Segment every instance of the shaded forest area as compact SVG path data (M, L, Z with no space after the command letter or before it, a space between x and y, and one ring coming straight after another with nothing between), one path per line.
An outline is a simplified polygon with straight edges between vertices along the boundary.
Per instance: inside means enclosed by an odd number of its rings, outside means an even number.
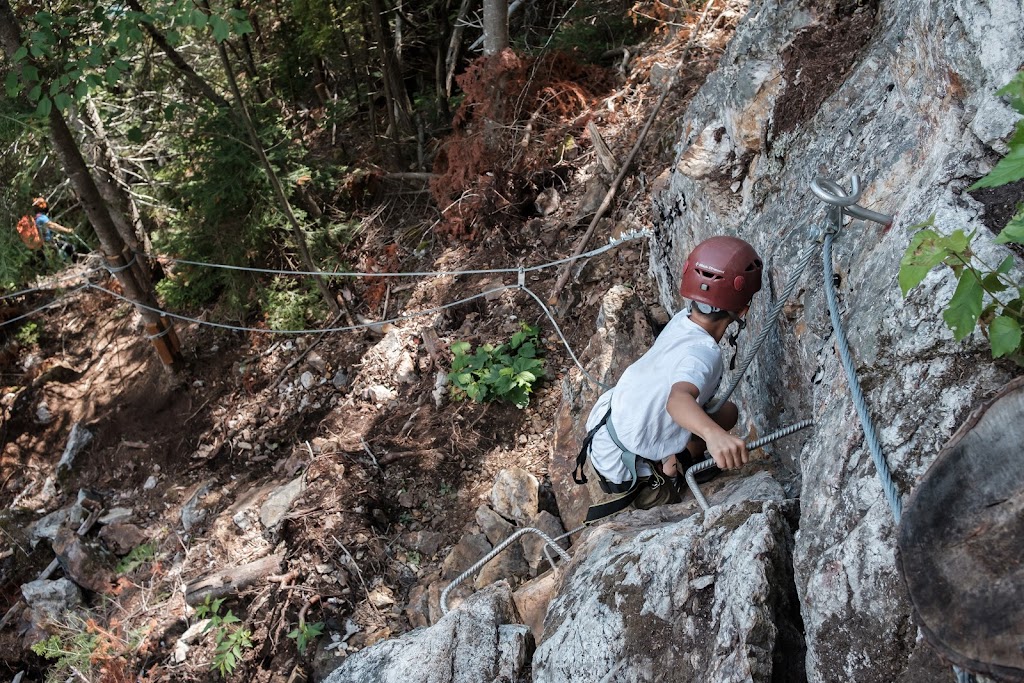
M587 345L602 295L614 283L634 286L655 325L666 317L647 278L642 239L574 268L530 272L529 287L550 298L563 330L557 335L538 306L511 290L481 296L516 275L377 278L297 275L513 268L569 257L596 226L592 246L649 225L649 191L671 161L686 103L716 61L743 12L743 3L635 2L515 2L356 0L215 4L205 0L107 5L0 2L0 74L7 92L0 106L0 442L0 674L34 680L319 680L347 654L434 620L452 556L501 469L519 466L542 481L541 508L556 514L546 470L561 379L571 362L560 335L577 353ZM522 332L523 323L541 328L537 347L547 366L526 407L451 401L443 380L456 342L497 345ZM74 230L75 260L25 248L14 228L38 195L47 198L51 220ZM23 585L44 574L71 577L85 592L60 619L25 611ZM496 5L507 8L508 49L483 30ZM477 297L430 318L380 322L465 298ZM203 587L221 574L240 581L206 603ZM274 335L339 326L360 329L335 335ZM80 438L75 463L57 465Z

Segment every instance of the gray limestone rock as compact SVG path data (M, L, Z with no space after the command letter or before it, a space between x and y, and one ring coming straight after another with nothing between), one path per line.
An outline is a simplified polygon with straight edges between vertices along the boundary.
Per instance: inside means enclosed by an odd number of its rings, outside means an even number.
M475 517L478 525L491 544L496 545L500 543L516 532L516 527L495 511L486 505L482 505L477 508Z
M38 580L21 585L21 591L27 605L40 615L50 619L59 619L64 613L75 610L82 606L82 596L81 591L75 583L65 578L54 580Z
M519 466L499 471L492 489L490 499L491 505L495 512L508 519L524 524L530 520L538 511L539 491L539 481L531 474Z
M458 609L452 611L431 627L417 629L398 638L383 641L352 655L326 678L324 683L406 683L411 680L434 683L493 683L500 680L516 681L523 675L530 638L526 626L510 625L516 619L509 586L504 583L497 583L472 596Z
M530 533L523 536L520 541L527 561L531 569L536 570L541 567L548 567L544 552L546 543L542 538L535 534ZM565 533L564 529L560 520L546 510L542 510L532 518L527 526L540 530L553 539ZM568 548L568 539L562 539L557 542L562 548ZM549 549L550 554L555 557L555 552Z
M686 512L682 505L623 515L588 532L563 574L560 589L548 609L543 638L534 657L534 683L566 682L700 680L720 682L799 680L801 653L789 596L792 591L789 557L792 542L790 529L776 502L748 502L713 507L708 513L679 518Z
M75 459L91 442L93 438L93 434L76 422L72 427L68 437L68 440L57 467L58 475L70 470L73 465Z
M849 187L850 173L863 179L862 205L897 216L892 228L854 220L837 235L833 261L838 277L840 305L858 373L899 491L904 497L972 406L1009 377L1006 367L994 363L980 331L961 343L954 340L941 315L957 284L948 269L937 269L904 299L895 280L911 234L908 227L933 215L939 232L979 229L984 208L963 190L990 168L1018 116L994 93L1024 64L1024 9L1018 0L868 3L847 14L834 2L809 10L800 3L754 0L714 72L688 105L677 165L665 173L666 187L653 199L657 237L652 243L651 262L666 309L679 310L678 281L682 261L695 244L714 234L735 234L753 243L766 262L765 287L752 306L747 334L756 335L807 244L807 227L824 221L824 206L810 191L810 180L822 173ZM794 566L807 640L807 678L816 681L902 682L952 679L952 674L917 640L908 599L895 570L893 521L854 412L823 296L821 256L817 254L735 397L747 422L761 432L813 415L817 429L776 443L770 450L789 491L801 500L800 530L795 539ZM1010 252L990 242L983 227L974 247L985 262L998 263ZM849 48L852 32L834 29L860 22L859 41L842 70L836 68L835 52ZM812 78L815 54L839 78Z
M300 475L288 483L278 488L271 493L261 507L260 512L260 520L265 529L274 529L279 525L304 488L304 476Z

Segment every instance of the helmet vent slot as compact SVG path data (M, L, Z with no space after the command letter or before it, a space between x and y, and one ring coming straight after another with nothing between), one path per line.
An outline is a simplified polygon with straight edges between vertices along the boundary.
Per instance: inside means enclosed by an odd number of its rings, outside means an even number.
M700 268L695 268L696 272L703 277L707 279L714 280L719 280L723 279L723 276Z
M752 272L756 270L761 270L763 266L761 261L762 260L758 259L748 264L744 272Z

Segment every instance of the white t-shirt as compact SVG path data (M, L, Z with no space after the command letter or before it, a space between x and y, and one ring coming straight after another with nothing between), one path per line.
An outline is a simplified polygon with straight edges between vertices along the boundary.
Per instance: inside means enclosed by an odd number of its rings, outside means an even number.
M659 461L682 451L691 437L691 433L675 423L666 408L672 385L686 381L699 389L698 404L703 406L714 396L723 372L722 352L712 336L689 318L688 312L684 310L674 316L647 352L627 368L614 388L601 395L591 412L586 425L588 431L601 421L611 404L611 419L620 442L631 451L647 459ZM630 476L620 457L621 450L613 443L605 427L594 435L590 454L593 467L611 482L619 483L628 480ZM638 476L651 475L650 466L638 461Z

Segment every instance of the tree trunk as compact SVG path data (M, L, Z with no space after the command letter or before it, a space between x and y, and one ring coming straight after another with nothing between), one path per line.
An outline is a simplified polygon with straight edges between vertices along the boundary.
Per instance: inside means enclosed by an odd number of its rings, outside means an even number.
M389 119L393 127L393 136L396 142L413 129L410 116L411 106L403 82L400 66L395 56L393 39L381 0L370 0L371 18L370 25L373 32L380 60L382 80L389 111Z
M484 34L484 56L494 56L509 47L508 16L508 0L483 0L484 14L483 18Z
M101 244L101 251L127 298L133 302L145 323L151 339L165 365L172 368L181 360L177 339L172 323L158 313L157 301L151 289L140 285L133 270L128 266L134 256L122 240L106 205L61 111L54 105L48 117L52 141L87 216ZM0 40L6 53L13 63L13 56L21 45L20 28L7 0L0 0Z
M926 641L944 658L968 670L1003 680L1024 681L1024 649L1020 648L1024 631L1024 564L1021 559L1024 536L1024 461L1020 454L1020 439L1024 437L1024 378L1017 378L1005 386L991 401L977 408L945 445L917 485L905 507L898 531L898 563L912 602L917 623Z
M446 58L447 64L447 72L445 84L445 89L446 95L450 97L452 92L452 85L455 71L457 66L460 48L465 28L465 21L471 5L472 0L462 0L460 8L452 33Z
M289 222L302 262L309 272L318 270L311 257L305 237L292 209L282 185L267 156L240 90L224 44L219 42L217 48L231 91L235 99L239 116L262 166L281 209ZM324 300L332 314L336 316L344 314L348 323L352 325L352 319L347 310L343 311L338 302L327 286L323 277L314 274L313 278ZM202 0L202 6L209 14L210 8L208 0Z

